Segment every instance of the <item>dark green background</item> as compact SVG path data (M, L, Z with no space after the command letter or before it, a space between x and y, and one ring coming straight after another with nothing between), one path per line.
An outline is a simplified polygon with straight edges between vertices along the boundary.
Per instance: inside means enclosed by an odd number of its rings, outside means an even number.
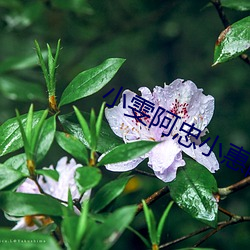
M0 61L2 62L12 57L26 57L35 53L33 40L37 39L44 50L46 42L55 48L58 38L62 39L62 48L59 58L59 66L57 74L57 96L59 100L63 90L67 85L79 72L97 65L106 59L112 57L121 57L127 60L113 80L100 92L76 103L80 110L89 111L92 106L98 110L103 100L102 96L113 87L117 90L121 87L135 91L142 86L147 86L152 90L155 85L163 86L164 82L169 83L177 78L190 79L200 88L204 88L204 93L215 97L215 111L214 116L208 128L210 132L209 136L213 139L219 134L224 156L229 149L231 143L250 151L249 141L250 137L249 128L250 116L249 107L250 101L249 66L237 58L227 63L212 68L214 44L223 27L214 7L204 8L208 1L154 0L108 0L104 1L92 0L86 1L72 0L72 5L64 6L65 0L58 1L24 1L12 0L8 1L0 0ZM240 249L247 249L249 242L250 223L245 223L230 227L218 233L206 242L203 246L229 250ZM166 229L161 242L167 242L204 226L187 215L175 205L171 212L166 224ZM141 187L135 192L123 196L117 204L135 203L146 197L165 184L159 180L155 180L148 177L140 177ZM233 194L226 200L221 202L221 206L236 214L243 215L249 215L249 190L245 189L237 193ZM10 100L0 92L0 123L15 115L14 109L18 108L22 114L27 112L30 103ZM4 74L22 80L43 86L45 92L45 86L40 68L36 67L30 69L11 71ZM215 175L219 187L224 187L240 180L245 176L241 172L227 168L225 164L221 164L221 168ZM127 232L112 249L144 249L139 240L133 235ZM42 163L41 167L56 163L65 153L54 143L47 157ZM232 23L248 15L250 12L238 12L226 9L226 13ZM165 197L158 201L153 207L158 218L170 199ZM141 213L135 220L134 226L146 234L145 222ZM169 249L191 246L200 238L196 238ZM35 102L35 110L47 107L45 103ZM69 105L62 108L62 113L71 112L73 108ZM118 175L104 171L107 178L114 178ZM218 144L214 150L217 154L219 149ZM6 224L6 220L1 218L2 223ZM226 219L223 215L219 219ZM112 98L106 100L112 102ZM147 164L143 163L142 168Z

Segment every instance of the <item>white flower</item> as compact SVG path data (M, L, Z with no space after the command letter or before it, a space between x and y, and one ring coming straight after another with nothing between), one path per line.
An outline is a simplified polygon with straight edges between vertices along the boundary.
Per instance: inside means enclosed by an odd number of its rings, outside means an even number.
M43 168L46 169L56 170L59 174L59 178L57 182L55 180L46 176L39 176L38 183L45 193L63 201L68 201L68 190L70 190L73 199L79 199L80 195L79 191L78 191L74 177L76 169L82 165L76 164L75 160L71 159L67 164L67 157L64 157L59 160L55 169L52 165L48 168ZM49 217L41 216L25 216L19 220L16 226L11 230L20 230L20 229L29 231L33 231L39 228L36 224L45 225L50 223L53 221ZM18 192L24 193L41 194L35 182L28 178L15 190ZM84 194L80 202L81 203L90 196L90 189L84 193ZM37 222L34 225L34 219ZM76 214L79 211L75 210Z
M105 115L111 127L115 134L123 139L125 143L142 140L164 141L155 147L147 154L133 160L116 164L107 164L106 168L112 171L127 171L133 169L146 158L149 158L148 166L153 169L157 177L166 182L172 181L176 176L177 168L185 165L185 161L182 158L182 151L184 152L211 171L212 173L219 168L219 164L213 152L207 157L201 154L204 152L207 153L210 149L206 143L201 147L198 146L194 149L193 145L186 147L177 142L180 139L182 143L187 145L193 142L200 145L200 137L204 135L207 129L206 128L212 117L214 110L214 99L211 95L206 96L202 93L203 89L197 89L196 85L191 81L184 81L181 79L177 79L169 85L165 85L163 88L158 86L154 87L153 94L148 88L144 87L139 89L142 94L141 97L154 104L154 111L149 118L145 116L141 120L145 125L136 119L124 115L134 116L133 110L127 107L125 110L123 107L123 97L119 105L109 109L105 108ZM194 124L195 128L201 131L200 136L197 138L191 136L187 137L185 132L179 130L184 122L190 125ZM126 94L126 104L132 106L131 100L137 95L129 90L125 90L122 95ZM163 108L161 117L156 116L154 122L152 120L159 107ZM165 123L162 123L165 127L159 127L162 121L165 115ZM171 120L173 125L167 126L167 121ZM178 135L173 141L172 137L178 133ZM196 136L198 131L192 133ZM158 115L162 111L159 108ZM180 116L179 120L174 116ZM172 122L176 119L176 124ZM170 134L167 136L163 136L163 132L165 135ZM169 111L172 113L165 112Z

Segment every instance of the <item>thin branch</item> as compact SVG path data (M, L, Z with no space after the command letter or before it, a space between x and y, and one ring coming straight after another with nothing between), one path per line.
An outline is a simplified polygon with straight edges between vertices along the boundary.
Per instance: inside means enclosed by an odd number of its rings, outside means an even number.
M219 231L226 227L230 225L236 224L244 222L246 222L250 221L250 217L248 216L236 216L236 215L229 221L225 221L221 224L215 229L210 232L206 235L193 246L194 247L196 247L200 245L210 237Z
M159 248L164 248L178 243L194 236L204 232L211 229L211 227L209 226L202 228L196 231L184 236L179 238L167 243L160 245Z
M235 215L230 212L227 210L221 207L218 207L219 212L220 211L231 218L235 216Z
M224 28L228 28L226 27L230 26L230 23L222 7L220 0L211 0L212 3L215 7L222 22L224 26Z
M134 172L136 172L142 175L143 175L156 178L155 174L146 172L138 169L134 169Z
M41 194L43 194L49 196L54 199L62 203L68 204L68 202L64 201L49 194L45 192L44 191L40 185L36 178L34 179L32 179L36 184Z
M157 191L147 198L145 200L146 204L149 205L151 204L166 194L169 193L169 189L166 185L166 187L164 187ZM138 203L137 210L136 214L140 213L143 209L143 205L141 202L139 205Z
M250 217L245 217L234 215L230 221L223 221L218 223L218 227L202 238L199 242L195 244L195 247L202 243L203 242L208 238L217 232L226 227L233 224L238 224L238 223L250 221ZM160 245L159 248L164 248L178 243L194 236L209 230L212 230L213 228L209 226L207 226L189 234L179 238L167 243Z
M225 29L226 28L231 25L230 24L230 23L226 15L225 14L225 13L221 4L221 1L219 0L211 0L211 2L215 7L221 20ZM245 62L249 65L250 65L250 60L247 54L241 54L239 57Z
M236 183L224 188L219 188L218 191L219 195L223 198L224 198L230 194L234 192L238 191L250 185L250 176L247 177Z

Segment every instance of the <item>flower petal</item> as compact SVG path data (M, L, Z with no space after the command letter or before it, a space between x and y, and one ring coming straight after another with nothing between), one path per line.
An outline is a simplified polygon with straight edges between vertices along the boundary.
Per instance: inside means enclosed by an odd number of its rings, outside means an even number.
M196 149L192 148L194 147L192 146L188 148L181 146L182 150L188 155L199 163L207 168L211 173L215 173L215 171L219 169L219 164L215 155L213 152L208 156L203 155L202 152L207 153L210 151L210 147L206 144L205 144L201 147L197 147L196 145Z
M15 191L22 193L38 194L40 194L40 192L35 182L32 180L28 178L17 188L17 190Z
M133 116L132 110L128 108L124 109L123 106L123 96L126 95L126 103L131 103L132 98L136 95L134 92L127 90L126 89L123 93L121 100L118 106L116 106L113 108L108 109L107 107L105 110L105 115L108 121L111 128L116 135L120 137L125 138L129 140L135 140L139 138L140 138L140 136L136 127L139 126L135 123L135 119L126 116L123 114L131 115Z
M170 111L175 114L182 117L182 121L184 121L190 124L195 123L195 127L200 130L204 130L209 123L212 117L214 110L214 99L211 95L207 95L207 96L202 93L204 89L198 89L196 85L191 81L185 81L181 79L177 79L169 85L164 86L163 88L156 86L154 90L154 98L159 101L159 105Z
M185 165L185 161L182 158L181 150L177 143L169 139L168 139L155 146L149 153L149 160L148 165L154 170L155 174L157 177L165 182L169 182L176 178L176 176L177 168Z
M70 160L68 164L67 160L68 161L67 157L62 157L58 162L56 168L59 174L59 178L57 182L52 179L48 177L44 177L45 181L44 182L42 178L38 180L40 185L41 185L45 192L51 195L56 198L66 201L67 201L68 197L68 189L70 189L72 196L73 199L79 198L80 194L77 188L76 183L74 177L76 169L82 165L76 163L74 159Z
M38 226L34 225L33 226L29 226L26 224L25 217L22 217L17 223L11 230L13 231L17 230L30 231L34 231L38 229Z
M131 160L123 162L116 163L112 164L109 164L105 165L106 169L111 170L109 171L119 172L128 171L133 169L137 167L137 165L138 165L147 157L141 157Z

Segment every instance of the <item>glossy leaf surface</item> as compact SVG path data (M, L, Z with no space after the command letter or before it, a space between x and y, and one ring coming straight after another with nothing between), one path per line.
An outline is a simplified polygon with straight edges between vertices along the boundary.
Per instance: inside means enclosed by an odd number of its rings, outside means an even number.
M181 208L195 218L213 227L216 227L217 221L218 205L213 195L215 193L218 191L217 185L216 181L213 176L205 167L194 161L190 159L185 159L186 163L186 167L179 168L176 179L168 184L170 189L170 195L178 205Z
M214 62L213 66L219 63L225 62L241 54L245 51L250 47L250 16L245 18L244 18L228 27L220 34L216 43L214 54Z

